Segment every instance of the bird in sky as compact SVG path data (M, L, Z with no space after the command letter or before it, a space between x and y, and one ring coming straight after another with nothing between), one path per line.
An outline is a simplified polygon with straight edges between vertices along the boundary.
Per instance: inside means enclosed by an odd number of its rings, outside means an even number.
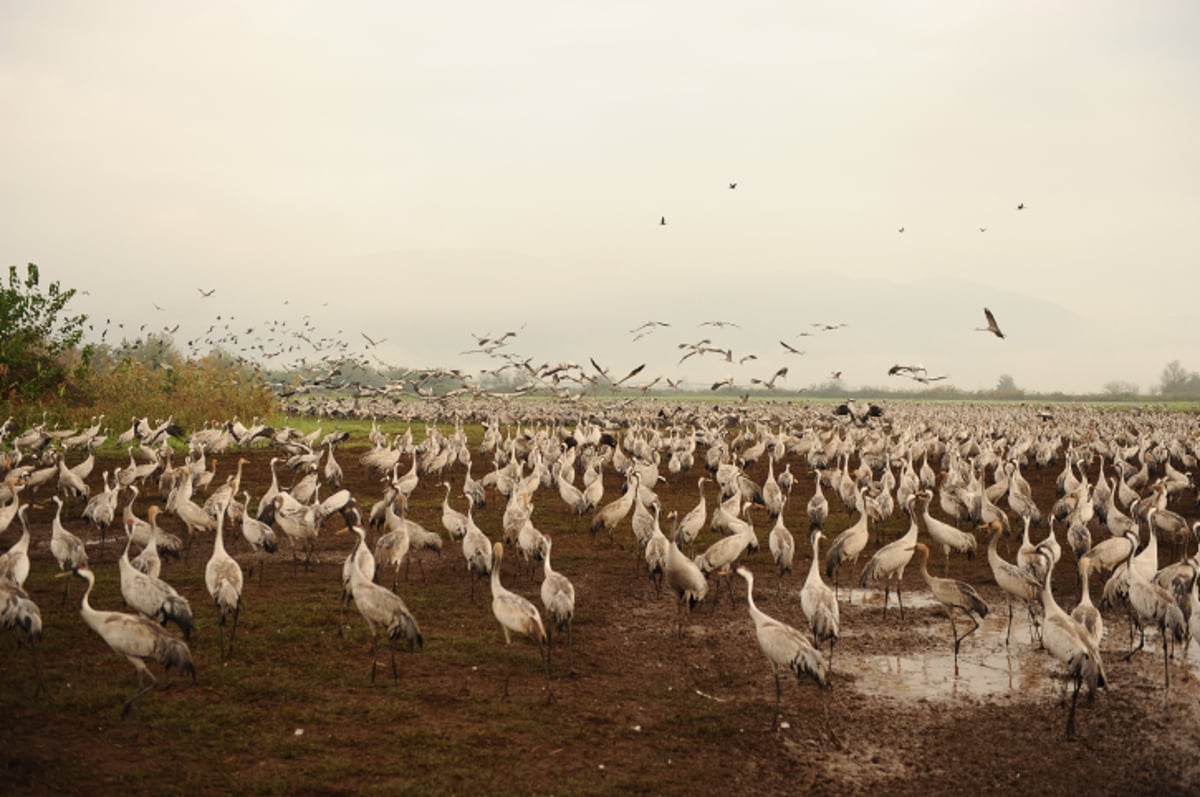
M843 372L844 371L839 370L831 372L830 377L833 380L840 380Z
M373 339L365 333L360 332L363 338L368 342L369 346L374 347L386 342L386 338L377 341Z
M788 367L785 366L778 369L769 380L764 380L756 378L751 378L751 383L756 384L761 384L769 390L774 390L776 380L780 378L786 378L788 371Z
M889 376L900 374L909 375L914 375L918 373L924 374L928 370L922 365L908 365L896 364L889 368L888 373Z
M902 226L898 229L898 232L902 234L903 233L905 232L905 228L906 227Z
M660 326L665 327L670 326L670 323L651 320L646 322L630 331L630 333L636 333L648 328L652 328Z
M797 349L786 342L780 339L779 344L784 348L787 353L799 355L804 356L805 352Z
M1022 210L1025 208L1025 204L1023 202L1018 204L1016 209L1018 210Z
M211 297L215 293L215 289L205 290L197 287L198 292L201 294L202 298L206 298Z
M660 225L664 227L667 223L664 215L660 219Z
M980 233L988 231L986 227L980 227L979 229Z
M719 320L702 321L698 326L713 326L721 328L728 326L736 328L740 328L740 325L734 322Z
M728 186L730 190L736 189L736 188L738 184L737 182L730 182Z
M724 386L732 386L734 379L732 375L731 375L713 383L709 390L714 391Z
M976 331L981 331L990 332L1002 340L1006 337L999 327L992 312L985 306L984 311L987 322L987 327L980 328L976 328Z

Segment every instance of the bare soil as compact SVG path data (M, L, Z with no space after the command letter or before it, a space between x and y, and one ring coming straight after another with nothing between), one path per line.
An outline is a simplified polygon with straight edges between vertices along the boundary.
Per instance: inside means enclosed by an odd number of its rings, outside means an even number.
M1079 699L1077 739L1065 739L1068 693L1058 663L1032 643L1020 609L1011 644L1005 646L1006 603L991 577L982 540L975 560L952 557L949 574L976 586L992 608L986 625L963 642L959 676L953 674L950 626L913 566L905 577L906 612L883 614L878 593L842 584L842 638L835 648L831 691L824 695L809 681L784 678L781 728L773 729L774 681L754 636L742 582L688 617L678 639L674 596L657 594L637 566L628 520L618 527L616 547L587 533L587 518L575 520L553 490L535 494L534 524L554 537L553 565L576 584L573 674L556 638L549 700L535 645L514 639L509 697L503 697L505 650L486 584L477 584L474 604L459 544L446 540L441 558L427 555L397 585L425 633L424 650L396 655L400 679L394 685L385 649L370 681L371 644L356 609L340 614L341 567L352 540L335 517L320 536L313 569L294 569L286 543L269 561L261 589L256 574L247 579L234 654L222 663L213 609L202 581L212 539L198 540L188 561L169 564L164 576L192 602L198 622L190 644L198 669L195 683L170 675L171 688L150 692L123 720L119 705L135 690L135 672L84 625L78 614L79 580L66 604L48 544L53 506L46 491L33 499L34 569L26 585L47 626L39 650L46 688L39 693L29 653L10 632L0 639L0 793L480 793L878 793L1195 793L1200 788L1197 653L1173 658L1167 690L1155 630L1145 650L1126 662L1128 627L1123 611L1107 610L1104 652L1110 685L1090 705ZM758 517L762 549L748 557L760 609L803 629L798 595L809 565L804 508L813 488L806 466L796 461L797 486L784 517L800 545L796 568L778 588L766 543L767 521ZM100 582L91 599L96 608L122 610L113 545L90 547ZM414 495L410 517L439 533L442 485L426 475ZM383 494L379 478L357 465L353 449L338 454L354 496L367 508ZM530 577L515 550L504 559L503 582L539 605L540 565ZM697 502L696 471L659 486L664 508L685 512ZM1079 594L1069 550L1054 576L1059 602L1069 610ZM269 451L251 452L243 483L255 497L267 487ZM1025 471L1044 513L1053 504L1056 468ZM502 498L496 495L476 520L494 539L500 538ZM899 511L871 542L862 560L909 525ZM99 537L70 506L65 526L92 541ZM254 560L236 529L226 537L247 569ZM831 494L830 538L850 522ZM448 472L454 506L463 510L461 467ZM604 502L618 494L617 478L609 472ZM1181 508L1193 520L1195 495L1187 494ZM0 538L4 549L16 538L16 525ZM98 463L97 472L126 463L116 459ZM163 517L163 527L183 533L174 518ZM217 481L231 471L223 457ZM762 481L765 462L751 472Z

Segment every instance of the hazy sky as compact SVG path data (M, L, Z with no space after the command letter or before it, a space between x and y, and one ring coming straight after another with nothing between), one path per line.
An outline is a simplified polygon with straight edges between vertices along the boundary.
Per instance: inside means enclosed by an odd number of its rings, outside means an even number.
M247 328L308 315L320 330L362 344L361 332L388 340L375 351L391 363L488 368L468 333L519 331L509 347L540 362L594 358L617 372L647 361L644 374L704 381L732 374L739 385L788 364L793 388L821 381L838 369L848 386L888 384L887 366L914 359L963 388L991 387L1001 373L1032 389L1097 390L1114 378L1152 386L1170 359L1200 370L1196 306L1200 291L1200 6L1194 2L653 2L63 3L0 4L0 245L5 265L38 262L46 278L88 291L72 307L134 328L181 324L177 338L194 337L221 315ZM760 359L740 366L705 355L677 365L679 343L704 338ZM1009 339L978 333L984 304L994 310ZM628 331L651 318L673 324L634 344ZM814 322L845 322L838 332L796 338ZM738 330L696 326L708 318L736 321ZM809 353L786 356L780 338Z

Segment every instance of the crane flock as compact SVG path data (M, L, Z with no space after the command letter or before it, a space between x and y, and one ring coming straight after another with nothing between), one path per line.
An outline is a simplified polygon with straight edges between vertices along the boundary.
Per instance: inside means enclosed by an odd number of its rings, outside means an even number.
M782 716L780 669L811 677L822 689L839 680L834 644L887 617L888 599L894 586L903 628L931 624L919 610L906 616L902 590L920 589L904 568L918 556L921 583L952 622L954 673L964 639L986 631L989 602L1009 601L1007 645L1011 645L1012 601L1029 610L1032 652L1040 644L1075 686L1066 732L1075 735L1075 702L1083 685L1090 696L1113 679L1104 662L1103 616L1087 592L1090 574L1111 572L1103 593L1108 604L1123 603L1140 638L1126 659L1144 646L1146 627L1157 629L1167 689L1175 646L1190 641L1199 561L1190 546L1199 528L1192 475L1200 441L1192 416L1162 415L1149 430L1126 429L1108 439L1084 432L1098 427L1092 410L1060 410L1055 425L1019 409L960 408L943 422L954 434L938 433L926 407L894 407L861 423L820 405L782 407L773 418L701 404L667 416L651 402L596 404L590 415L562 413L561 404L499 405L474 421L481 435L473 445L461 416L449 418L448 432L428 422L420 444L410 432L378 435L341 474L319 464L346 440L327 443L287 430L268 430L270 484L252 513L252 491L267 482L248 443L226 484L209 487L210 502L197 504L195 481L212 472L204 443L179 437L185 463L173 466L165 443L132 445L157 466L128 481L103 473L101 493L129 491L123 524L127 539L117 563L123 597L133 614L92 609L95 573L114 566L88 554L81 517L92 491L86 476L39 485L54 490L52 517L29 483L45 450L4 458L8 502L0 506L0 534L19 521L21 532L0 557L0 624L29 643L39 686L44 678L36 647L45 626L26 588L31 561L47 550L64 577L72 574L88 583L79 609L84 622L138 671L138 690L121 708L125 713L159 682L147 667L153 663L196 676L193 629L217 626L221 659L231 657L247 570L258 569L260 591L272 588L262 574L279 528L314 573L278 573L275 578L321 578L320 532L330 524L354 533L353 546L342 550L341 590L364 618L371 640L374 681L379 630L388 638L393 683L402 681L394 650L400 640L413 652L426 646L422 627L437 627L437 616L423 603L421 625L400 593L420 594L404 569L419 549L441 552L441 529L460 547L470 602L478 580L488 578L505 649L503 695L508 696L514 638L529 638L541 653L547 701L553 699L552 635L566 635L569 672L577 673L573 625L599 599L576 555L561 572L549 563L555 541L604 553L633 545L638 580L648 575L654 597L664 583L676 602L674 644L686 646L711 623L722 590L740 614L728 578L735 572L747 582L747 607L776 682L775 728ZM194 540L213 539L203 578L214 607L196 616L187 597L168 582ZM972 555L980 538L987 542L990 579L974 582L929 574L931 546L944 549L943 572L968 568L950 553ZM1055 564L1071 551L1083 594L1073 612L1059 608L1054 593ZM380 521L364 528L358 502L375 498L359 491L368 473L384 473ZM883 618L845 611L857 590L883 580ZM792 491L811 483L811 497L800 496L791 512L809 525L809 544L799 549L785 523ZM1055 501L1033 491L1020 466L1048 473L1062 462ZM771 569L778 579L770 617L754 603L753 577ZM274 465L304 452L291 487L281 486ZM615 498L584 497L607 469ZM536 579L540 562L542 609L521 593ZM526 564L504 574L506 539ZM706 601L712 609L685 634L685 616ZM573 535L573 518L591 513L590 535ZM1159 568L1164 539L1175 546L1174 562ZM490 463L482 480L469 477L472 460ZM1067 547L1058 546L1054 522L1070 529ZM1031 539L1037 517L1049 524L1044 540ZM663 459L680 462L683 451L698 464L662 468ZM710 515L705 485L715 482L717 503ZM755 528L754 510L766 509L770 524ZM372 557L367 538L378 524L381 535ZM394 570L391 588L376 581L385 567ZM803 580L791 573L810 548ZM147 501L145 522L132 511L138 498ZM849 570L846 589L825 582ZM775 478L777 462L789 478L786 491ZM312 493L299 501L293 490L307 481ZM581 641L585 655L591 635L605 632L591 625ZM1021 522L1021 540L1008 539L1013 522ZM240 523L244 533L227 539L224 530ZM175 526L177 536L158 526L165 518ZM765 529L769 553L757 552ZM58 453L57 473L71 472ZM701 553L683 551L706 539ZM1015 547L1015 563L1000 550ZM958 613L971 624L961 633ZM30 524L30 508L43 516Z

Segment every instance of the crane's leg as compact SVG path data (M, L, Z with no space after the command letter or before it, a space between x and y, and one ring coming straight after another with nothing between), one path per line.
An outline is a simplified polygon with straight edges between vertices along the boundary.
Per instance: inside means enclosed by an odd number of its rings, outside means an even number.
M890 579L885 578L885 597L883 609L883 616L886 621L886 618L890 594Z
M897 595L899 603L900 611L900 616L902 623L904 618L904 609L903 605L902 596L901 582L898 578L897 585Z
M545 643L539 642L539 652L543 661L546 681L546 703L551 703L555 701L551 687L550 676L550 667L548 639Z
M774 709L772 727L772 731L777 730L781 707L781 684L777 666L773 665L773 674L776 690L776 703Z
M1013 619L1013 612L1011 596L1008 596L1008 626L1006 636L1006 647L1009 645L1011 636L1011 631Z
M511 643L506 643L506 669L504 685L503 697L507 698L509 693L508 692L509 680L511 668Z
M377 640L373 628L371 632L372 650L372 657L370 677L371 683L374 684L376 675L377 653Z
M1164 668L1164 689L1169 689L1169 660L1168 647L1169 643L1167 635L1167 631L1165 625L1160 626L1161 636L1161 645L1163 650Z
M552 656L553 638L555 623L552 621L547 624L546 631L546 641L545 645L547 661L549 662L550 657Z
M233 652L233 646L238 624L238 620L240 613L240 601L239 604L232 609L233 621L229 639L228 656L231 657Z
M830 638L830 646L829 665L832 669L833 660L834 648L836 642L836 638Z
M1068 740L1074 740L1075 736L1075 712L1078 696L1082 681L1081 675L1074 676L1075 684L1067 720L1066 736Z
M218 623L219 639L219 643L221 654L222 661L226 660L224 633L224 617L220 618Z
M944 568L944 576L948 577L949 554L950 550L948 546L944 546L945 559Z
M138 662L138 691L123 704L122 711L122 718L126 717L130 712L134 703L136 702L148 692L158 686L158 679L140 662ZM150 678L150 683L143 687L143 673Z
M1130 651L1123 657L1123 661L1128 661L1133 655L1144 647L1145 636L1144 629L1142 629L1140 639L1136 647L1132 647ZM1131 646L1132 644L1132 628L1131 626Z
M953 610L949 610L947 613L952 625L952 630L954 641L954 672L955 676L959 676L959 671L957 659L960 643L960 639L958 635L957 628L953 613Z
M395 686L398 682L398 677L395 654L395 639L389 636L389 651L390 655L393 680Z

